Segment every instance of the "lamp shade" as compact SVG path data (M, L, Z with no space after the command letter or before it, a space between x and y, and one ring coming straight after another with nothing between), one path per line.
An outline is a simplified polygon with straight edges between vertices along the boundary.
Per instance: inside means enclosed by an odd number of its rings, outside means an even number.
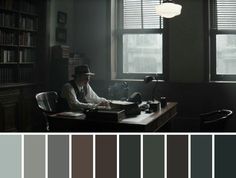
M165 3L165 1L161 4L156 6L156 13L162 17L167 18L171 18L181 14L181 12L182 6L178 4L176 4L171 1L166 1Z

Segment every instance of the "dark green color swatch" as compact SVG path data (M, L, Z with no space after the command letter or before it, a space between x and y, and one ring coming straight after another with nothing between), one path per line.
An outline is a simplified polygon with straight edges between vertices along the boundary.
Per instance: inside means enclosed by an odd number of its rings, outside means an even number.
M136 135L121 135L120 138L120 142L119 146L120 152L120 165L120 178L140 178L140 136Z
M167 138L167 178L188 178L188 136L184 135L168 135Z
M212 178L212 138L211 136L201 135L192 135L191 138L191 178Z
M48 138L48 178L69 178L69 136L67 135L49 135Z
M236 160L236 136L230 135L219 135L215 136L215 178L235 178L236 176L236 168L235 164Z
M164 136L158 135L146 135L144 136L143 137L143 178L151 178L155 177L160 178L164 178Z

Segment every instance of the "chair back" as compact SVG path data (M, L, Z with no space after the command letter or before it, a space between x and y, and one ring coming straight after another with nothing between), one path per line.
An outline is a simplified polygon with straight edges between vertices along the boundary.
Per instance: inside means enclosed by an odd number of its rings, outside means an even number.
M55 113L57 112L56 108L57 109L58 96L57 92L53 91L49 91L47 92L43 92L36 94L36 99L38 107L44 112L49 114L50 113Z
M233 113L234 112L228 109L222 109L220 110L213 111L206 113L204 113L200 115L201 123L201 131L224 131L227 119L228 120L232 115Z

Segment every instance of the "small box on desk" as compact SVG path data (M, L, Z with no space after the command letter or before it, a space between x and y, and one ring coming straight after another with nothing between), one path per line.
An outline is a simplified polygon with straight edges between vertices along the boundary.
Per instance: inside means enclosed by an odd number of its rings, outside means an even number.
M113 100L110 104L112 108L118 109L122 109L126 111L125 112L126 116L133 116L138 115L142 112L141 111L137 103L125 101Z
M93 110L89 110L85 111L86 116L86 120L104 122L118 122L126 118L125 111L126 110L114 109L95 109Z

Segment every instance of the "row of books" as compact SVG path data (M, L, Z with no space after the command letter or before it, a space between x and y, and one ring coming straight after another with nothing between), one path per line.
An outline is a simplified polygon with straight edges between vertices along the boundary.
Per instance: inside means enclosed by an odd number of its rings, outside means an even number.
M25 50L20 50L19 53L19 61L20 63L25 62L34 62L36 57L36 53L34 49L23 49Z
M0 82L1 84L8 83L13 83L15 81L14 72L15 72L13 68L1 68L0 73Z
M34 46L36 43L36 38L34 34L30 32L21 32L19 35L19 45L28 46Z
M9 68L5 67L7 68L1 68L0 73L0 84L11 83L12 83L16 82L17 78L16 80L16 73L17 71L13 68ZM31 68L22 68L19 70L18 81L19 82L32 82L34 78L33 71L33 69Z
M15 27L13 28L17 27L17 21L16 16L15 14L11 14L0 12L0 26L7 27Z
M17 44L17 40L16 33L12 32L11 32L0 30L0 44L12 45L16 45Z
M36 30L37 28L37 23L38 25L37 20L37 18L33 18L20 16L19 21L19 28L29 30Z
M32 82L34 78L34 77L33 73L34 75L33 70L32 68L21 68L19 71L19 73L18 78L19 82Z
M36 7L35 2L34 0L20 0L22 1L16 0L0 0L0 7L5 9L12 10L17 10L25 12L28 12L35 13L35 5Z
M9 45L17 45L17 34L13 32L11 32L0 30L0 44ZM36 42L36 38L34 34L30 32L21 32L19 35L19 45L28 46L35 46Z
M36 55L35 50L31 49L27 49L21 50L20 49L18 59L16 58L17 54L18 53L14 50L12 50L0 49L0 63L19 62L18 61L20 62L18 63L29 62L34 62L36 57Z
M17 62L16 59L16 51L14 50L8 50L0 49L0 63L6 63L13 62Z
M23 15L19 17L19 22L15 14L11 14L0 12L0 27L10 27L15 28L19 27L20 29L31 30L37 30L37 27L38 21L37 17L35 17L23 16Z

